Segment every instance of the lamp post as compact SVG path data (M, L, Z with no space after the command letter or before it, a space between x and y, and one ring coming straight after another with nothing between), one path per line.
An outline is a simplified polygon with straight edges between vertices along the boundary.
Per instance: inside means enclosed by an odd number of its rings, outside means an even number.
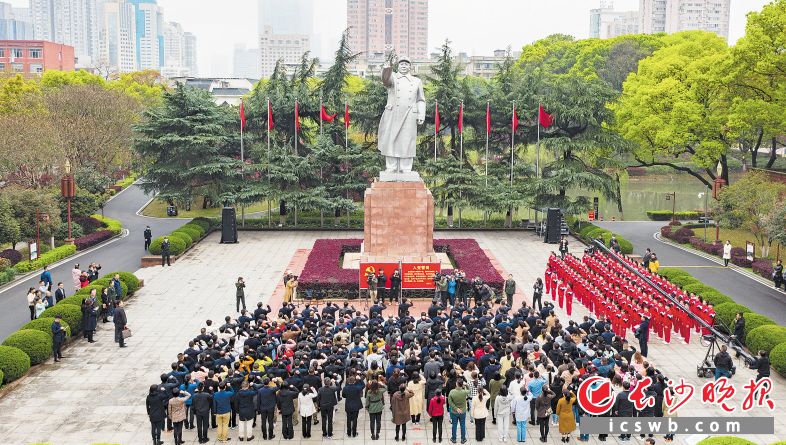
M707 236L708 214L708 192L700 192L698 195L699 199L704 198L704 241L706 244Z
M676 221L676 213L675 215L676 209L676 190L675 192L667 193L666 196L666 201L671 200L672 202L672 217L671 221L673 222Z
M71 225L71 201L75 194L75 184L73 175L71 173L71 165L69 160L66 160L64 168L65 170L65 174L61 180L61 195L67 200L67 224L68 238L66 239L66 243L73 244Z
M30 260L39 258L41 253L40 230L40 223L43 219L43 222L48 222L49 218L48 214L42 213L36 208L35 212L36 232L36 258L32 258Z

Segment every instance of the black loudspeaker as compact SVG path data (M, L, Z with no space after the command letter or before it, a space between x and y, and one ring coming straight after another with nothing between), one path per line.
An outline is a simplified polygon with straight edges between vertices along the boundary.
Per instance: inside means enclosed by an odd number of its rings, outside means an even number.
M562 216L560 208L548 208L547 215L546 228L543 242L552 244L560 242Z
M226 207L222 211L222 234L220 243L238 243L236 220L236 213L234 208Z

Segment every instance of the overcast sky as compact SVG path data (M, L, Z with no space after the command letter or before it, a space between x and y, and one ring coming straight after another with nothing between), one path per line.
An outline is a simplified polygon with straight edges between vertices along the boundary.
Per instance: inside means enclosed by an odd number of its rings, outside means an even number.
M429 0L429 47L436 48L447 38L451 40L456 52L463 51L473 55L489 55L494 49L517 48L554 33L570 34L578 38L587 38L589 33L589 9L599 6L599 0ZM157 0L164 10L166 20L180 22L185 29L197 35L199 71L202 76L232 76L232 56L235 43L244 43L250 47L257 47L257 0ZM315 34L321 43L323 59L329 59L342 32L346 26L346 0L315 0ZM730 43L734 42L744 34L745 16L749 11L761 9L769 0L731 0ZM637 10L639 0L615 0L615 10ZM10 0L16 6L28 5L29 0Z

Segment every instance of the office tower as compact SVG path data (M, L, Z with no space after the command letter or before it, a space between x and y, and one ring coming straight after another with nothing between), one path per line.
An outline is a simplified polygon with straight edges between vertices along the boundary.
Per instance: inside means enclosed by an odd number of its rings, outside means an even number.
M62 43L73 47L77 58L77 67L87 67L93 65L93 58L99 53L99 38L97 0L31 0L31 15L36 39Z
M269 77L273 72L278 61L282 62L285 67L289 70L299 65L304 52L310 51L311 42L309 36L305 34L276 34L271 27L267 27L260 37L260 57L261 73L263 77Z
M642 33L653 33L662 32L671 33L690 30L703 30L715 33L722 37L728 39L729 28L730 0L640 0L640 28Z
M29 8L14 8L10 3L0 2L0 40L30 40L34 39L34 32L32 24L29 19Z
M163 15L160 7L157 5L156 0L129 0L134 9L135 14L136 30L135 37L136 41L137 63L137 69L141 70L150 69L159 70L164 64L164 56Z
M386 54L393 50L400 56L405 55L414 61L428 59L428 0L347 0L347 27L350 33L350 46L352 51L361 53L361 57L367 60L383 60Z
M590 37L603 39L616 37L622 35L639 33L639 11L615 11L613 2L609 0L602 0L599 8L590 10Z
M99 6L100 45L101 51L99 57L99 67L110 72L132 72L137 70L136 31L136 17L133 6L125 0L107 0Z
M318 52L314 46L313 26L314 18L314 0L259 0L259 58L260 74L264 77L269 77L272 73L276 64L280 60L288 67L294 66L299 63L303 53L311 51L313 56L318 56Z
M260 55L260 50L257 48L247 48L245 44L237 44L234 49L233 58L233 76L245 78L258 79L261 77Z
M187 69L190 76L198 76L197 51L197 40L195 35L190 32L184 32L183 64Z

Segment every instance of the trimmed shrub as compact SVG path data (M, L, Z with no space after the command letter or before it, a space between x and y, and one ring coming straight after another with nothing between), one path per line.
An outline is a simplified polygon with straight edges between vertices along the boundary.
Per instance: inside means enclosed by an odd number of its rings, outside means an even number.
M3 384L4 374L2 370L0 370L0 386L1 388Z
M714 306L716 306L727 303L734 302L731 298L724 294L714 289L704 291L701 295L702 298Z
M27 323L20 328L22 330L37 330L46 333L51 337L53 336L51 326L54 321L54 317L41 317ZM66 325L62 326L66 328L66 333L67 337L71 335L70 327Z
M22 260L22 254L18 251L14 249L6 249L0 252L0 258L4 258L9 260L12 267Z
M73 221L77 222L83 229L85 235L86 234L92 233L107 226L103 222L91 216L85 216L83 217L74 218Z
M3 343L4 346L9 346L18 348L23 351L29 356L31 365L42 363L52 355L52 337L38 330L26 329L22 329L13 333L6 338Z
M756 445L756 443L745 439L733 436L717 436L715 437L711 437L700 441L696 445Z
M759 258L754 260L751 267L752 267L753 272L767 279L772 280L774 271L772 262L768 259L764 258Z
M189 222L189 224L194 224L200 226L203 230L205 232L209 231L212 227L213 223L210 219L202 217L198 217Z
M22 261L15 266L18 273L27 273L42 268L43 266L51 264L72 255L76 252L76 246L67 244L56 248L44 253L37 259L31 262L27 261Z
M121 288L124 283L126 286L124 289L124 295L129 294L133 294L139 289L140 285L140 281L133 273L129 272L112 272L107 274L106 274L104 278L108 278L110 281L115 274L120 274Z
M777 325L777 323L768 317L754 312L750 312L743 314L746 320L745 331L745 335L747 339L751 331L759 327L767 325Z
M74 242L78 250L84 250L88 248L110 239L115 236L114 232L110 230L100 230L93 233L76 238Z
M3 285L12 281L13 281L16 276L16 270L13 268L9 268L4 270L0 271L0 285Z
M106 217L102 217L102 215L94 214L90 216L103 223L107 230L113 231L113 234L118 235L122 232L122 226L121 222L115 219Z
M683 227L673 232L672 239L682 244L688 243L691 237L695 236L694 232L691 228Z
M85 294L80 295L76 294L78 295L73 295L66 298L57 303L57 305L74 305L81 308L82 301L90 296Z
M667 221L672 219L672 212L668 210L652 210L650 211L646 211L647 216L650 220L657 221ZM694 211L679 211L674 213L674 217L678 220L688 220L697 219L702 216L703 216L704 212Z
M30 358L25 352L18 348L10 346L0 346L0 370L3 374L3 383L7 384L16 380L26 373L30 367Z
M775 346L770 352L770 359L772 367L782 376L786 375L786 343L782 343Z
M99 296L102 291L104 286L100 284L95 284L95 280L94 283L82 288L75 292L74 296L83 296L85 299L90 293L94 288L96 291L96 295Z
M66 240L68 237L68 223L61 223L58 227L54 234L56 240ZM82 237L85 233L85 232L82 226L76 222L72 221L71 226L71 238L77 238Z
M179 239L171 238L170 236L170 253L173 257L181 254L185 251L186 247L185 243ZM161 255L161 244L164 238L162 237L156 237L151 243L149 250L152 255Z
M182 240L186 242L186 247L190 246L194 243L194 239L191 234L188 233L188 232L181 229L177 229L169 234L170 239L174 238L175 237L180 237Z
M776 346L782 343L786 343L786 327L774 325L763 325L751 330L746 336L745 343L749 350L756 354L759 350L763 350L769 352Z
M714 291L715 289L702 283L697 280L693 279L694 282L683 285L683 290L686 292L694 293L700 296L705 292L710 291Z
M736 313L741 312L744 314L751 311L750 309L742 305L732 302L727 302L715 306L716 321L721 323L725 326L727 326L733 329Z
M76 334L77 332L81 331L81 308L71 304L58 304L46 309L41 315L42 318L49 317L53 318L57 315L61 316L64 323L70 328L72 335Z

